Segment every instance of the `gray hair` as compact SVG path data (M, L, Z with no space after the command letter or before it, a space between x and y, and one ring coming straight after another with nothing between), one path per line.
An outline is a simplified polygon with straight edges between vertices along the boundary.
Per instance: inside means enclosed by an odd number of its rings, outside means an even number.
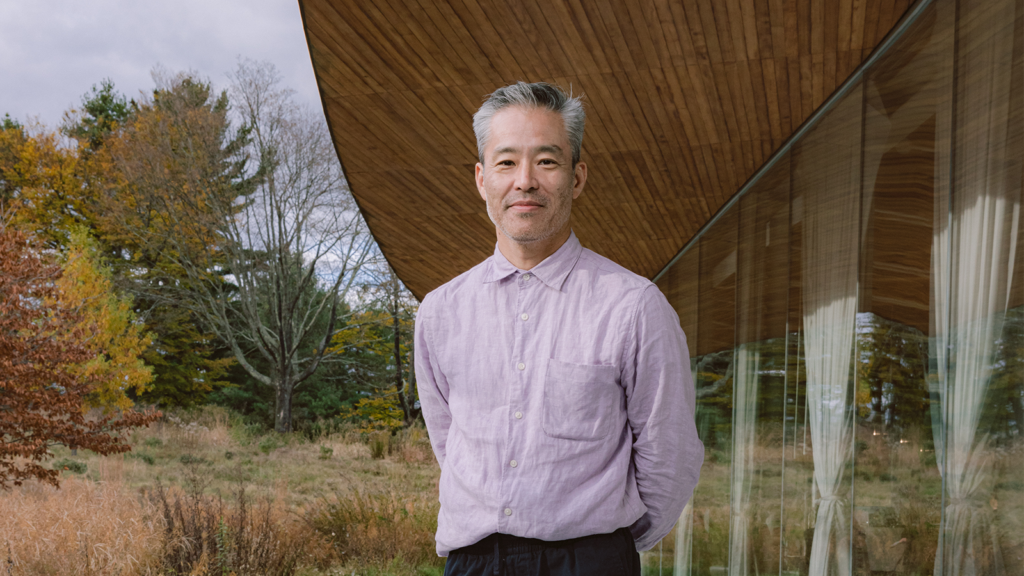
M579 162L585 124L585 114L581 97L575 97L556 86L544 82L532 83L519 82L496 89L486 100L473 117L473 126L477 142L479 162L484 164L484 152L490 133L490 124L495 113L509 106L522 106L534 108L545 108L561 115L564 123L571 149L573 168Z

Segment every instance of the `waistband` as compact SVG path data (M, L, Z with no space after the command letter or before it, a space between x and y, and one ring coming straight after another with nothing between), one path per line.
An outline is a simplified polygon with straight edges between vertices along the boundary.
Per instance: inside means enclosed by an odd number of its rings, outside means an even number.
M590 546L604 542L617 540L623 538L633 541L632 535L628 528L623 527L609 534L592 535L571 539L555 541L548 541L499 533L494 533L471 545L451 551L450 554L480 555L497 555L502 556L516 554L533 553L552 548L570 548L578 546Z

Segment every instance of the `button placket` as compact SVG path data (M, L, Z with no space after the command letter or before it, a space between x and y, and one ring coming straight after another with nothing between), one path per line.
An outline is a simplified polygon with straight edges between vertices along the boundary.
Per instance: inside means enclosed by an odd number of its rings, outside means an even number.
M511 456L518 453L522 448L523 427L515 425L517 419L521 419L522 413L518 411L511 413L513 407L522 406L525 382L529 375L536 368L531 365L531 371L526 370L530 359L525 356L526 350L525 342L530 337L526 332L529 315L525 311L529 306L527 302L528 296L533 290L529 289L537 283L528 283L532 275L523 273L516 284L517 294L511 312L513 316L513 337L512 362L514 366L509 398L510 412L514 419L509 420L507 440L502 455L505 465L501 474L501 492L507 504L511 504L510 483L512 479L513 469L517 469L519 462ZM499 523L499 530L504 529L506 520L511 521L512 509L508 506L502 510L503 514ZM519 322L515 321L514 317L519 317Z

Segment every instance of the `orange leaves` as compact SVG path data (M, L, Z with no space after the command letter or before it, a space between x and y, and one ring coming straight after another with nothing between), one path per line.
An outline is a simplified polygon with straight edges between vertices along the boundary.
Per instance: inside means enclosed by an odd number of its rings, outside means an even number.
M48 263L23 233L0 224L0 489L33 477L57 485L57 472L40 464L50 456L49 447L58 444L87 449L103 454L122 452L130 450L120 433L132 427L147 424L157 416L153 413L121 412L94 419L86 417L82 409L85 397L94 390L94 379L76 371L75 366L89 361L96 355L84 345L89 336L79 323L78 313L62 304L57 285L61 278L60 267Z

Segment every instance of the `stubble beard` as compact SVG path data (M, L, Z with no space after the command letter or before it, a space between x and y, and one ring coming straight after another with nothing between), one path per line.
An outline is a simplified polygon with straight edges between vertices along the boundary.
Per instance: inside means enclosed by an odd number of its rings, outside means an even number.
M571 212L571 185L558 192L558 197L564 199L558 205L554 212L547 214L548 222L538 229L529 228L515 232L504 224L510 219L517 219L521 221L528 221L532 219L543 218L544 214L535 214L531 213L517 214L511 212L504 206L498 208L501 212L497 212L491 202L487 203L488 214L492 222L501 233L514 242L520 244L528 244L546 240L556 235L569 220Z

